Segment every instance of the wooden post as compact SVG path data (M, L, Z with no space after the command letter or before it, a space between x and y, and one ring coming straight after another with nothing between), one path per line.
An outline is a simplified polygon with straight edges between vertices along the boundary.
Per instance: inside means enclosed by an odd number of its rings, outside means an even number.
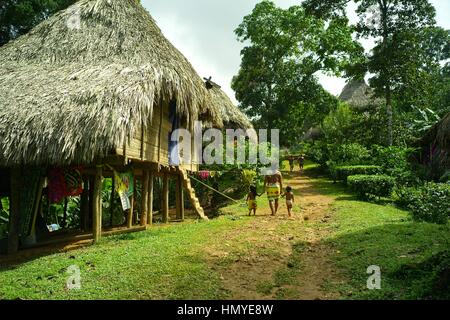
M113 227L114 223L113 219L114 217L114 206L115 188L115 179L114 174L113 172L112 181L112 187L110 197L110 204L109 208L110 220L110 227Z
M131 207L128 211L127 220L127 228L132 228L133 224L133 220L134 204L134 192L130 200ZM134 188L136 188L136 185L134 185ZM134 191L135 193L135 190Z
M141 206L140 225L142 226L146 226L147 224L148 204L148 196L149 178L149 174L148 170L144 170L142 186L141 201Z
M94 197L95 181L95 175L89 177L89 204L90 202L89 209L89 216L87 222L88 227L89 225L89 229L92 229L94 212L94 204L93 206L94 201Z
M64 197L63 215L62 227L65 228L67 227L67 217L68 201L68 197Z
M98 242L101 237L102 223L102 195L101 197L102 189L102 167L97 165L96 171L92 203L91 203L93 211L93 228L94 242Z
M153 203L154 199L153 195L154 187L154 176L153 172L149 172L148 191L148 207L147 205L148 212L148 216L147 221L149 225L152 225L153 221Z
M180 220L184 220L184 201L183 190L182 177L180 173L178 176L177 174L176 185L176 207L177 219Z
M82 195L81 193L80 214L81 214L80 221L80 227L82 231L87 231L89 227L88 228L89 212L89 179L84 179L84 187Z
M163 223L168 223L169 221L169 178L167 173L165 173L163 178L163 182L162 207L162 219Z
M19 247L19 235L20 213L20 200L21 178L21 168L11 168L10 185L10 212L9 223L8 246L8 254L13 254L17 252Z

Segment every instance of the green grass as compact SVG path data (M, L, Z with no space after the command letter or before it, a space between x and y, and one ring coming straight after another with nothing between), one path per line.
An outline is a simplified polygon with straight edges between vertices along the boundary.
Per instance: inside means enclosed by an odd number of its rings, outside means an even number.
M413 222L408 212L399 209L392 205L386 200L373 203L360 201L341 184L335 184L325 178L315 178L314 183L316 190L335 199L330 214L333 218L329 224L315 223L306 223L304 228L312 228L325 229L329 231L322 242L332 248L335 253L331 256L331 260L346 281L328 285L326 289L342 293L343 299L438 299L450 297L450 288L439 289L435 286L448 284L448 276L450 241L450 226L427 223L421 223ZM381 290L367 290L367 268L372 265L378 265L381 269ZM298 259L302 252L294 250L292 259ZM439 268L448 270L443 272L442 279L436 274ZM291 273L301 272L301 270L291 269ZM286 267L283 272L289 271Z
M218 299L226 297L226 292L222 291L219 275L211 271L206 262L203 247L220 239L223 231L232 229L238 224L245 223L245 220L234 220L225 217L206 223L194 223L165 227L158 227L145 232L116 236L107 238L97 245L66 253L53 254L12 267L1 267L0 272L0 299L178 299ZM66 291L65 286L67 277L66 270L71 265L77 265L81 271L81 290Z
M381 205L351 200L338 200L333 207L335 217L335 221L332 226L335 230L330 238L326 240L338 253L333 259L337 267L343 270L349 282L341 290L347 293L349 298L360 299L419 299L448 297L448 293L438 292L433 292L436 280L433 266L427 270L419 268L413 273L405 277L400 277L399 273L402 269L412 267L425 262L434 256L450 249L450 227L446 226L426 223L418 223L411 221L408 213L389 205ZM381 290L368 290L366 285L368 276L366 269L372 265L378 265L381 269Z
M105 238L97 245L65 253L57 253L32 259L14 266L0 266L0 299L223 299L230 296L224 288L218 269L222 270L249 252L255 252L259 255L278 257L279 253L273 246L257 247L247 239L257 236L258 231L243 227L250 225L254 218L246 217L247 208L243 202L220 209L224 215L207 223L201 222L155 227L148 231ZM340 293L342 299L419 299L448 297L448 289L436 290L437 264L445 265L448 260L436 258L439 253L448 252L450 248L450 226L412 222L408 213L385 202L372 203L359 201L342 186L320 177L314 165L308 164L307 172L315 177L311 181L316 191L335 199L329 213L332 218L326 223L309 221L293 229L292 224L288 222L280 224L275 231L280 236L295 233L297 241L286 265L275 271L271 280L263 280L255 286L261 294L269 294L277 287L276 298L285 299L298 296L289 285L294 284L303 267L301 256L308 253L304 249L307 244L301 238L307 229L321 231L324 237L319 241L330 248L332 262L341 280L324 284L324 290ZM77 265L81 271L81 290L66 291L67 267ZM381 290L368 290L365 286L369 275L365 272L370 265L381 266ZM214 258L210 257L207 248L226 248L230 255ZM258 199L260 207L267 206L265 196ZM242 232L234 233L239 227Z

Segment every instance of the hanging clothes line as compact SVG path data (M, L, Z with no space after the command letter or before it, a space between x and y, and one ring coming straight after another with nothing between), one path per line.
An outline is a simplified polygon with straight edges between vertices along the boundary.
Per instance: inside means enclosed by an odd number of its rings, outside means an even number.
M188 176L192 179L196 181L209 189L230 200L231 200L236 203L242 203L239 201L234 199L219 191L192 176Z

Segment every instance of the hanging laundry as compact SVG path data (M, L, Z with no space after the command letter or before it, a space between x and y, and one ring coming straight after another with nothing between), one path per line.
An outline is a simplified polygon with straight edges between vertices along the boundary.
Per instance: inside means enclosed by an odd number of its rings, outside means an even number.
M199 177L203 180L207 180L210 176L210 172L209 171L205 171L206 170L202 171L199 171L198 173Z
M54 168L49 170L48 177L48 194L50 203L58 203L64 198L70 196L76 196L80 195L83 191L83 183L81 173L77 169L67 168L66 169L60 168Z
M131 209L131 203L129 198L134 192L134 177L132 172L122 173L118 173L114 170L115 188L116 192L118 193L121 201L122 207L124 211Z

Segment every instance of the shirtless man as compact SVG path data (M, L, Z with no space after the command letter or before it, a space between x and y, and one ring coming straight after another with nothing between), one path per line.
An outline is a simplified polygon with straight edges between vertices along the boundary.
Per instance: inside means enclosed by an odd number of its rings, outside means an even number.
M273 216L277 214L279 205L279 199L281 195L283 188L282 176L281 172L277 170L271 175L266 175L264 183L264 187L267 193L269 203Z

